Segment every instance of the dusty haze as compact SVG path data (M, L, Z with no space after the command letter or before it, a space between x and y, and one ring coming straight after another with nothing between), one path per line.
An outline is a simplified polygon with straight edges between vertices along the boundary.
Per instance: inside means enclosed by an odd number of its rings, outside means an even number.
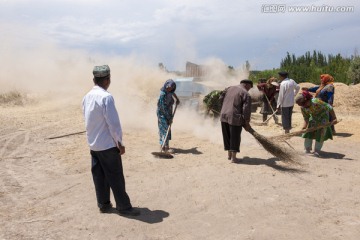
M130 128L157 131L156 105L160 89L165 81L170 78L177 78L172 74L159 70L157 64L143 56L132 55L128 56L113 56L95 55L75 49L65 49L57 47L56 43L50 41L40 34L24 30L28 37L24 39L19 35L2 37L1 58L0 63L3 69L0 74L0 92L4 93L15 90L27 95L31 99L46 99L61 108L65 107L75 102L79 102L79 112L82 98L93 86L92 77L93 66L107 64L111 67L112 82L108 91L112 93L115 99L120 118L125 132ZM217 143L221 143L221 133L218 122L200 115L195 110L180 106L176 114L173 127L174 131L184 131L192 133L197 137L210 140ZM247 78L248 73L243 70L241 66L236 69L233 74L229 76L227 65L218 58L204 59L202 64L210 66L212 70L204 84L216 89L222 89L231 85L238 84L241 79ZM193 49L189 48L188 51L191 58ZM179 52L181 52L181 45L179 45Z

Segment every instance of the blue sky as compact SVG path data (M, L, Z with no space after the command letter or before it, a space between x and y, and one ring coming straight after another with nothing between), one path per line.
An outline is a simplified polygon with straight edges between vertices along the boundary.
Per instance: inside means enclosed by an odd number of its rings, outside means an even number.
M201 64L210 58L220 59L227 65L238 67L249 61L253 70L277 68L281 60L288 52L300 55L308 51L318 50L326 54L335 54L340 53L344 56L351 56L360 45L360 3L356 1L280 1L208 0L156 0L152 1L124 0L30 0L0 0L0 16L1 38L12 36L30 47L34 44L45 44L50 42L60 48L82 50L90 56L94 54L102 54L112 56L133 56L146 57L155 67L160 61L170 70L183 70L186 60ZM354 7L352 12L290 12L289 6L328 6L332 7L347 6ZM270 7L279 6L274 3L286 7L280 12L269 12Z

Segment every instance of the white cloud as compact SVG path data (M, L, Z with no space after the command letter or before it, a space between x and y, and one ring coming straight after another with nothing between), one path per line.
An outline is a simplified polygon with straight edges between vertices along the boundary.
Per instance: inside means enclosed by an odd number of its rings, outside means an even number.
M95 0L88 1L82 0L27 1L15 0L10 1L0 0L0 22L9 24L22 25L40 32L52 38L60 44L66 46L102 51L105 45L117 52L126 53L139 52L153 56L157 54L157 58L176 66L187 59L199 60L208 57L220 57L225 62L232 66L240 65L246 60L253 59L259 68L276 66L287 51L292 52L322 48L327 51L334 49L341 51L347 51L358 46L357 40L360 36L357 25L360 5L357 1L352 0L345 3L339 0L317 1L288 1L280 0L275 3L297 6L325 5L338 6L355 6L355 13L319 13L313 12L309 13L261 13L263 4L274 4L270 1L260 2L221 0L178 1L172 0L137 1ZM321 38L327 35L332 39L325 41L322 45ZM344 37L340 34L351 34L351 38Z

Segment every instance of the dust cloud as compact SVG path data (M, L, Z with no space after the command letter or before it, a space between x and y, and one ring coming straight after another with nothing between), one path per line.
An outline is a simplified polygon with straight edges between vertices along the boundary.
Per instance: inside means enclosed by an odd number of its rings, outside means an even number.
M175 74L163 71L158 68L158 64L142 56L133 55L127 56L117 56L97 55L76 49L67 49L61 48L54 42L43 36L26 30L27 39L22 38L15 33L0 37L2 42L0 63L2 67L0 74L0 94L15 90L39 98L40 102L53 100L55 106L62 107L78 105L81 112L81 98L93 87L92 76L93 66L106 64L110 66L111 72L111 84L108 90L114 96L117 107L124 131L130 133L132 129L146 129L154 132L158 132L156 110L157 99L164 82L170 78L177 78ZM198 113L197 110L188 108L184 105L180 105L174 118L173 131L186 131L199 138L208 140L215 143L221 143L221 132L219 122ZM238 84L240 80L247 77L247 73L241 70L229 75L227 67L220 59L206 59L203 64L210 65L212 70L205 84L217 89L222 89L228 86Z

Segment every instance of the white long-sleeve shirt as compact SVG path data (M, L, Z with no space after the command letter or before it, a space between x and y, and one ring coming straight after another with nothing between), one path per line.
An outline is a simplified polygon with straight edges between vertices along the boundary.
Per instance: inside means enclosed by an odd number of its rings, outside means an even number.
M122 143L122 130L119 117L115 105L114 100L111 94L104 89L98 86L94 86L85 96L82 102L82 106L85 122L88 143L91 150L96 151L100 151L109 149L118 145L117 142Z
M286 78L281 82L280 87L279 94L277 102L277 107L289 107L294 106L294 102L295 96L299 91L300 90L300 86L292 79Z

